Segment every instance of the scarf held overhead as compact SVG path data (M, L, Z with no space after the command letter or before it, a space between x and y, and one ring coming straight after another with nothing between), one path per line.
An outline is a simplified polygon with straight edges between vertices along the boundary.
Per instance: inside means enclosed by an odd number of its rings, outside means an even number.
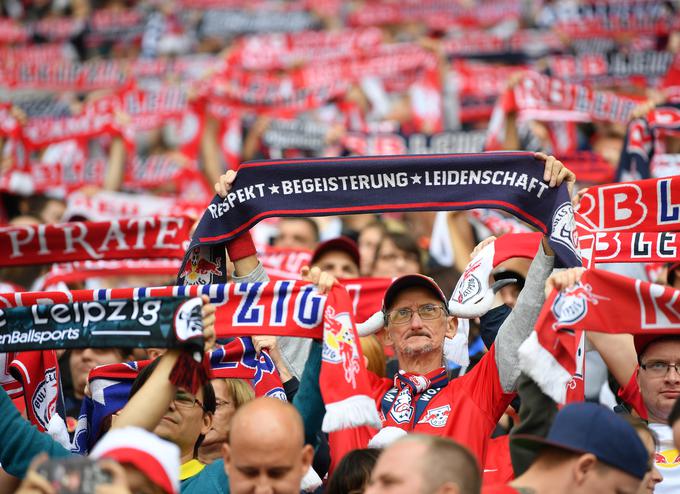
M21 306L29 319L32 310L29 306L39 303L63 304L70 301L85 303L89 301L127 299L126 303L142 301L147 297L209 295L211 303L216 305L216 332L218 337L270 334L323 339L323 359L320 380L322 394L327 411L323 425L325 432L363 425L380 426L380 421L371 398L369 384L354 322L352 303L346 289L335 284L328 296L318 294L314 286L304 282L284 280L270 283L252 283L217 285L201 285L149 288L81 290L70 292L25 292L0 295L0 308ZM3 331L0 335L0 351L6 351L2 345ZM129 340L114 346L129 346Z
M179 278L183 279L189 263L199 263L197 250L202 258L208 249L195 249L222 243L234 238L264 218L278 216L313 216L394 211L454 210L480 208L503 209L549 235L551 244L562 266L581 265L577 251L572 208L565 185L551 190L543 180L543 165L529 153L486 153L488 154L373 157L250 162L242 164L233 189L223 200L217 195L205 212L192 239ZM221 250L211 249L216 255Z
M142 298L135 300L120 300L61 303L3 309L0 315L0 351L7 352L41 349L95 348L127 347L131 345L142 347L174 348L189 345L202 347L201 300L197 298L169 297L165 298Z
M154 258L178 258L184 255L184 243L188 237L192 222L189 217L147 217L123 219L106 222L76 222L51 225L36 225L14 226L0 228L0 267L39 264L57 262L109 259Z
M679 291L672 288L646 282L599 270L589 270L583 273L580 283L569 289L560 292L554 291L547 300L535 326L535 330L519 349L520 367L537 382L544 392L556 401L564 404L566 396L566 386L579 369L577 356L582 332L586 330L616 334L680 334L680 320L678 308Z

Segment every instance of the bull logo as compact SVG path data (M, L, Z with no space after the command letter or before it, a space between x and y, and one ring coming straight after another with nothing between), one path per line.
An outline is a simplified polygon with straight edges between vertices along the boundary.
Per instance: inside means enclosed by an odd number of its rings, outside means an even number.
M421 419L418 423L422 424L427 423L433 427L440 428L445 426L448 420L448 417L451 409L449 404L443 406L427 410L425 415Z
M336 314L334 308L329 306L325 308L324 317L324 330L323 335L324 341L322 355L323 360L333 364L341 364L343 367L345 380L354 388L356 388L356 376L359 372L360 368L359 353L353 331L351 319L349 313L344 313Z
M672 468L676 468L680 466L680 452L676 449L671 449L667 450L656 452L655 458L655 462L656 466L663 469Z
M220 258L215 259L214 263L200 255L200 248L195 248L184 266L180 276L184 278L184 283L188 285L200 285L211 284L213 276L222 276L223 274Z
M596 305L602 300L609 300L609 298L592 293L592 285L579 283L573 287L566 289L558 294L552 305L551 310L557 321L553 326L555 327L572 325L581 320L586 316L588 308L588 302Z

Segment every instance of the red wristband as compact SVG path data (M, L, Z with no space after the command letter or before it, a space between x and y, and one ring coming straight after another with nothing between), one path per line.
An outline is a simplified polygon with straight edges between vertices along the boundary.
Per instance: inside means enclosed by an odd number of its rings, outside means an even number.
M226 249L230 260L233 262L256 254L256 249L250 233L249 231L245 231L244 233L226 243Z

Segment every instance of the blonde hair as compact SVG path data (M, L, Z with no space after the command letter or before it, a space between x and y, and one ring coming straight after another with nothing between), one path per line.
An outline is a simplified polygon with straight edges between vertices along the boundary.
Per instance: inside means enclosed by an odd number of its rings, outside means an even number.
M227 379L222 379L226 384L229 395L233 401L235 409L237 409L243 405L255 399L255 392L249 383L245 379L231 378L225 378Z
M363 353L367 360L367 369L380 377L385 377L386 373L386 357L381 343L375 335L372 335L364 337L360 337L360 342Z

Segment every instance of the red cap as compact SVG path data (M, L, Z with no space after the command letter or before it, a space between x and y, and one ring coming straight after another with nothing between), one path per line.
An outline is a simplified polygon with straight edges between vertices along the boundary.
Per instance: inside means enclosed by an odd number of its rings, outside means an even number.
M319 244L314 252L310 263L313 265L326 253L330 251L340 251L349 255L358 268L360 265L360 254L356 243L351 238L344 236L340 236L326 241Z
M390 308L399 292L411 287L421 287L430 291L447 307L447 303L445 295L437 284L432 278L419 274L411 274L402 276L394 280L385 292L383 300L383 308L386 309Z

